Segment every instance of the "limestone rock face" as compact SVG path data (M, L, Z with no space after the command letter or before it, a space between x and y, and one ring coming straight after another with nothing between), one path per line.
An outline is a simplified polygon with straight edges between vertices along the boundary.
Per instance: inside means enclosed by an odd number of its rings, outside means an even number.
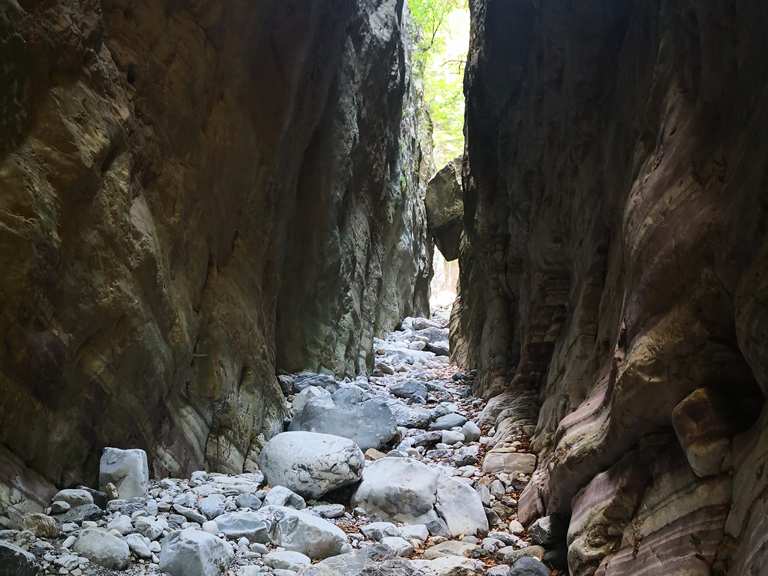
M101 446L139 447L147 451L152 475L179 475L203 468L234 473L251 467L258 447L281 427L286 408L276 375L277 369L327 368L350 376L370 365L373 335L393 327L402 316L426 313L431 256L423 201L429 169L418 89L409 72L410 47L405 34L407 11L402 0L332 0L301 5L281 0L191 2L158 1L3 3L0 7L0 50L4 62L0 100L0 329L4 342L0 349L0 458L13 466L0 466L0 494L10 500L37 495L42 503L55 491L45 482L94 484Z
M429 182L425 200L429 231L433 238L436 245L447 261L458 259L462 231L464 210L461 177L461 157L443 167Z
M472 42L465 79L467 152L464 167L464 234L460 249L460 297L453 309L451 342L454 359L480 371L478 392L493 400L480 425L494 425L496 444L523 431L538 454L534 476L519 499L519 519L525 523L556 513L571 519L568 533L570 574L623 576L640 572L745 575L759 572L768 562L766 534L766 424L765 396L768 389L768 216L765 94L768 64L762 57L768 14L758 3L734 8L730 2L515 2L472 0Z

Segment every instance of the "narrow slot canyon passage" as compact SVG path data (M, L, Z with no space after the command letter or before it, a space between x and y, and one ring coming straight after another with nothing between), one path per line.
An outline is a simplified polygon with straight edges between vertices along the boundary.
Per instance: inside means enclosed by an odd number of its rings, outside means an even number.
M757 1L295 0L4 0L0 10L0 576L768 576L768 183L767 9Z

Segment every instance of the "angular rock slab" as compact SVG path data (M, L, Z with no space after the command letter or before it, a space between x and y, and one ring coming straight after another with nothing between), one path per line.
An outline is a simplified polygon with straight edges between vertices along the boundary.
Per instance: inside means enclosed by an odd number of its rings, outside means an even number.
M362 481L352 498L352 503L362 507L368 512L384 519L409 523L426 523L436 518L434 510L439 474L431 468L412 458L387 457L375 461L364 469Z
M408 406L400 400L390 399L388 405L396 421L396 425L408 428L417 428L422 429L427 428L433 417L432 411L416 406Z
M75 522L80 523L86 520L96 520L104 516L104 511L95 504L86 504L80 506L74 507L62 514L56 516L57 521L61 523Z
M132 553L139 558L144 559L152 559L151 543L149 539L137 533L132 533L125 536L125 541Z
M340 554L348 543L346 534L334 524L307 511L284 508L274 510L274 519L270 535L271 542L290 551L299 552L313 559L322 559Z
M204 516L209 520L211 520L224 513L226 508L226 499L221 494L212 494L204 498L199 502L198 507Z
M234 558L234 554L230 546L224 541L209 533L195 529L186 529L169 535L163 542L160 554L160 569L172 576L219 576L225 573Z
M409 380L402 382L397 382L389 387L389 392L395 396L401 398L410 399L422 403L426 402L428 391L425 384L416 380Z
M430 430L449 430L452 428L462 426L467 420L466 418L456 413L449 413L441 416L431 423L429 427Z
M384 537L393 536L400 536L401 534L400 529L392 523L388 522L373 522L359 526L359 530L366 538L381 541Z
M402 559L392 559L393 551L387 547L380 545L332 557L306 568L299 573L302 576L428 576L425 572L417 571L409 561Z
M271 486L284 486L305 497L317 499L328 492L358 481L362 476L364 465L364 456L359 447L349 439L333 435L311 432L296 431L281 433L271 439L262 450L259 459L259 465Z
M438 480L435 509L445 522L452 536L468 535L480 532L486 533L489 528L488 522L480 496L470 485L450 477L442 476Z
M310 558L305 555L298 552L290 551L273 551L265 555L263 559L265 565L275 569L280 569L298 571L311 564Z
M118 488L119 498L146 497L149 486L149 470L146 452L139 449L125 450L107 447L102 453L99 470L99 483L102 491L108 483L112 483Z
M291 551L299 552L313 559L321 559L341 553L348 541L345 533L334 524L308 511L279 506L266 506L255 512L235 512L219 516L215 521L218 531L231 539L247 538L250 542L271 543Z
M441 169L437 173L428 184L425 202L427 213L428 228L437 246L447 261L455 260L459 255L460 240L463 229L463 217L464 211L461 178L461 166L462 158L456 158Z
M301 413L295 416L289 427L290 431L309 431L345 437L353 441L363 450L370 448L385 448L397 435L397 424L391 411L383 399L373 398L360 403L348 403L330 402L325 398L314 398L307 401Z
M297 509L302 509L306 508L306 503L303 497L284 486L276 486L267 492L263 504L265 506L285 506Z
M86 490L80 489L65 489L58 492L52 499L52 501L58 501L65 502L73 508L83 505L94 504L94 500L92 494Z
M219 474L211 474L211 483L198 487L193 490L202 496L212 493L221 493L227 496L237 496L243 494L254 494L264 482L264 476L260 471L247 473L241 474L234 476L227 476Z
M488 531L488 522L479 494L466 483L443 475L418 461L411 458L387 457L374 462L365 469L362 482L352 497L352 503L362 507L370 514L383 519L408 523L430 523L442 518L451 536L465 535Z
M467 421L462 427L461 431L464 436L467 442L474 442L480 439L481 435L481 431L478 425L471 421Z
M218 517L214 521L217 527L218 532L223 533L227 538L234 539L238 539L244 537L250 541L263 544L269 542L269 535L271 528L271 520L269 516L262 512L263 509L255 512L249 511L241 511L223 514Z
M130 552L128 543L105 530L92 528L82 530L72 549L82 556L88 558L91 562L110 569L123 570L128 566L130 559Z
M448 540L441 543L431 546L424 551L423 556L424 560L432 560L438 558L449 556L456 556L463 557L468 556L473 551L480 547L476 544L455 540Z
M494 449L488 452L485 456L482 469L484 473L489 474L504 472L510 474L522 473L523 474L531 474L534 472L537 458L534 454L502 451Z
M338 388L338 384L333 376L326 374L320 374L309 372L303 372L293 375L292 389L297 393L300 393L310 387L315 387L324 389L330 392L334 391Z
M295 414L300 414L303 410L308 401L315 399L331 402L332 400L332 395L328 390L315 386L309 386L296 395L293 400L292 407Z

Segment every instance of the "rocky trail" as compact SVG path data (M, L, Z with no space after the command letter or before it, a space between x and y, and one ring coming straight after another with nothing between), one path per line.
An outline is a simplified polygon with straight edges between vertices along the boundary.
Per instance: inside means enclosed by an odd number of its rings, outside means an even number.
M523 428L499 431L490 424L496 419L471 392L473 375L461 372L448 363L447 310L440 310L431 319L406 318L400 329L375 342L376 361L373 376L341 381L329 375L306 373L279 376L293 413L286 431L270 439L259 456L259 468L236 476L195 471L190 478L149 480L146 454L140 450L105 449L100 466L100 491L83 487L59 491L46 513L29 514L19 520L19 528L0 531L0 574L95 574L198 576L236 575L315 576L397 575L454 576L474 574L531 576L551 574L547 565L561 565L565 560L549 518L540 519L526 531L517 519L517 500L536 465Z

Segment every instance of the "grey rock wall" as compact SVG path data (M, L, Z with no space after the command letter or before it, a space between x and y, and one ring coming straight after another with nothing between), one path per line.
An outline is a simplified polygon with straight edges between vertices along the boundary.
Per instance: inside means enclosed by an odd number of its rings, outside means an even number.
M225 472L247 469L263 439L281 427L285 404L275 375L278 370L318 366L349 374L368 366L373 334L392 326L403 314L426 313L431 254L422 202L425 182L416 169L426 161L418 91L408 73L409 50L401 0L273 0L181 1L72 1L4 3L0 7L0 260L0 459L0 501L95 478L101 446L145 447L155 474L177 474L204 466Z
M278 361L281 368L289 370L308 368L342 374L361 373L372 366L372 337L392 329L403 316L428 313L429 283L431 276L431 243L426 236L424 199L431 156L431 138L421 102L420 88L411 74L410 35L402 16L403 0L360 1L360 16L353 20L344 44L338 75L331 89L327 109L307 149L299 177L294 220L290 221L283 286L278 299Z

